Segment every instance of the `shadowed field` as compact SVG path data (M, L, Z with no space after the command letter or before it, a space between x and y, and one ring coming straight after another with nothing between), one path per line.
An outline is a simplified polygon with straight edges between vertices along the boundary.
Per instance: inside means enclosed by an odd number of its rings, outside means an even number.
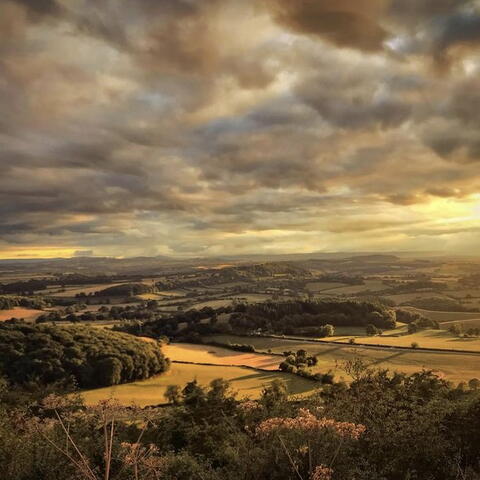
M221 342L246 343L252 344L258 351L277 353L281 353L286 350L306 349L309 354L317 355L318 361L317 370L321 372L333 371L337 378L346 377L345 373L342 369L342 365L345 361L356 357L360 357L373 366L411 374L424 368L434 371L438 374L455 383L467 381L473 378L480 377L480 354L467 354L444 352L425 352L413 350L396 350L392 348L384 348L364 347L352 345L337 345L303 341L298 341L278 338L245 337L230 335L219 335L208 338Z
M173 361L185 361L199 363L211 363L223 365L233 365L240 366L245 365L256 368L270 370L278 370L278 366L281 360L278 356L250 353L239 352L224 348L214 346L190 344L172 344L161 347L166 356Z
M261 372L245 368L237 367L197 365L191 364L179 364L173 363L168 373L142 381L104 388L96 389L82 392L82 396L87 404L94 404L101 400L113 398L126 405L135 404L140 407L165 403L164 393L168 385L178 385L183 387L186 383L195 379L202 385L206 385L216 378L222 378L231 382L232 389L238 392L238 398L248 397L257 398L261 395L262 389L275 379L280 379L284 381L290 394L305 394L314 390L316 383L294 375L284 374L280 372Z

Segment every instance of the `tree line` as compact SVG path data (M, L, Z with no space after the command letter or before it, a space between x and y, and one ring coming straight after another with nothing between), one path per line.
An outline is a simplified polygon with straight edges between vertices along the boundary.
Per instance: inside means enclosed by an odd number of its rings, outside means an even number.
M147 342L129 335L102 329L96 329L80 326L31 325L23 323L6 323L0 325L0 374L17 386L32 383L43 385L57 383L84 388L102 387L146 378L165 371L169 364L162 352L159 343Z
M308 334L326 336L330 330L323 328L328 325L335 326L364 326L371 324L381 329L392 329L396 327L395 312L378 303L348 300L342 301L306 301L296 300L298 301L274 302L268 302L253 304L238 305L233 308L234 313L230 316L230 323L235 332L249 332L257 330L283 334Z

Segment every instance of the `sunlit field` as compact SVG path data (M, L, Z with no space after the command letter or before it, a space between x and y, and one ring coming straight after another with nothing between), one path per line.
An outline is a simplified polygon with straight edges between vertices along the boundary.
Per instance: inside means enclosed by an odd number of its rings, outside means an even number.
M41 310L31 309L19 307L15 307L7 310L0 310L0 321L4 321L13 318L22 319L22 318L26 321L32 321L36 319L40 314L46 313Z
M382 345L393 346L410 347L413 342L417 343L420 348L429 348L455 350L465 350L480 351L480 338L473 337L471 338L466 338L453 335L445 330L440 330L428 329L416 333L396 336L389 336L388 333L380 336L355 336L355 340L359 343L364 343L374 345ZM343 336L335 336L325 340L348 342L350 338ZM465 326L470 326L467 322Z
M286 339L276 338L247 337L231 335L216 335L209 338L222 342L243 343L250 343L259 351L266 352L281 353L287 350L293 350L304 349L317 356L318 360L317 370L322 372L333 371L338 378L347 376L342 369L344 362L355 357L360 357L373 367L398 371L411 374L423 369L430 369L449 380L456 383L467 381L473 378L480 377L480 354L466 354L443 352L425 352L413 350L394 350L346 345L330 345L313 342L294 341Z
M222 365L233 365L240 366L244 365L256 368L271 370L278 370L278 366L281 361L281 357L262 354L240 352L221 347L192 344L183 344L172 344L163 346L162 349L166 356L172 360L177 361L186 361L198 363L210 363Z
M81 393L87 405L94 404L101 400L114 399L125 405L134 404L141 407L152 405L162 404L166 402L164 395L167 385L178 385L183 387L186 383L195 379L202 385L207 385L216 378L222 378L231 382L232 389L238 392L238 398L258 398L261 394L263 388L276 378L284 381L290 394L307 394L315 389L316 383L297 376L278 372L262 372L240 367L230 367L178 364L174 363L166 374L154 377L144 381L136 382L104 388L85 391Z

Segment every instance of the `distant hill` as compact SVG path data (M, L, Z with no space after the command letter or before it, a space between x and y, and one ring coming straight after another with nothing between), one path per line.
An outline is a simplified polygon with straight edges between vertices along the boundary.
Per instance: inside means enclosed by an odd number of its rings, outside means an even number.
M95 296L132 296L139 295L152 292L152 287L148 285L140 283L126 283L123 284L112 286L102 290L95 292Z

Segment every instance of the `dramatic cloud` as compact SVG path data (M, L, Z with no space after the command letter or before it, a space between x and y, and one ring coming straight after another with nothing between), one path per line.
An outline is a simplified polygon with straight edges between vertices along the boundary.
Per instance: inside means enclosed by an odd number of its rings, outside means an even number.
M473 249L480 219L480 3L473 0L274 0L121 0L4 0L0 17L0 165L0 257L39 255L126 255L149 254L210 255L233 253L333 250Z

